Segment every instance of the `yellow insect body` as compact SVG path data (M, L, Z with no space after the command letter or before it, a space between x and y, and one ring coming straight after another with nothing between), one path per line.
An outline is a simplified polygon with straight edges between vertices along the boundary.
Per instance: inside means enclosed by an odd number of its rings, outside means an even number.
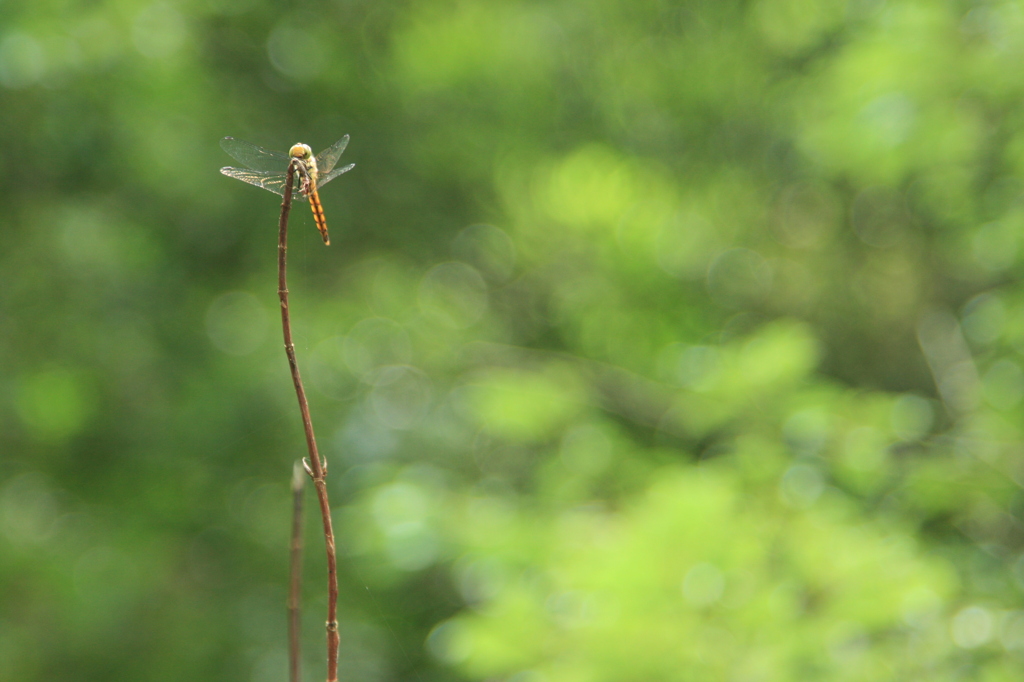
M299 180L299 192L309 200L316 225L321 234L325 244L330 244L325 217L318 193L319 188L353 168L354 164L335 167L350 138L346 135L315 157L309 146L301 143L292 146L287 154L271 151L247 142L229 137L221 139L221 146L230 155L243 164L246 168L226 167L220 169L222 174L262 188L283 196L287 187L287 174L288 164L295 164Z
M330 244L326 221L317 190L318 170L316 160L312 153L311 149L308 145L299 143L292 146L289 152L290 156L303 162L306 171L302 175L302 184L301 189L302 193L309 201L316 225L326 245Z

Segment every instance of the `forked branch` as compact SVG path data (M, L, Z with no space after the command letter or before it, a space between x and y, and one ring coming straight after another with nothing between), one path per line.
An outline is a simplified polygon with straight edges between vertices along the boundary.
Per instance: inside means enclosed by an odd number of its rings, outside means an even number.
M327 682L337 682L339 636L337 618L337 602L338 596L336 550L325 479L327 472L326 462L320 461L305 393L296 359L291 330L286 273L287 227L293 192L294 178L296 171L306 176L306 170L300 159L292 159L287 171L279 225L279 251L278 255L279 277L279 295L285 348L302 418L309 456L302 463L314 483L321 513L326 548L328 576L327 651Z

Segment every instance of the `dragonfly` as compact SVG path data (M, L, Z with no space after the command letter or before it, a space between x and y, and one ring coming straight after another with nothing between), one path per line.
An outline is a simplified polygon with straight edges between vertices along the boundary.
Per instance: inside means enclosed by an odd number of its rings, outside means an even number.
M350 137L346 135L331 146L314 157L311 149L307 144L298 143L292 146L287 154L268 150L254 144L226 136L221 141L221 147L231 156L247 168L225 167L220 169L221 173L284 196L288 167L295 159L300 162L294 174L294 189L309 201L316 225L326 246L330 244L326 222L317 189L340 175L352 169L355 163L335 169L338 160L348 143Z

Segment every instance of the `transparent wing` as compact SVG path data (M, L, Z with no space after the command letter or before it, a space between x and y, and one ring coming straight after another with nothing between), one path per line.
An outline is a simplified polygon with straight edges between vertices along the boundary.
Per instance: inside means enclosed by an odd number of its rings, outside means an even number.
M220 168L220 172L225 175L268 190L283 196L286 180L286 175L277 171L262 171L229 167ZM298 185L298 179L300 175L296 174L296 185Z
M317 169L320 174L330 174L349 141L349 136L345 135L330 147L316 156ZM324 180L319 183L323 185Z
M336 169L325 175L321 175L317 181L317 185L319 188L336 177L352 169L356 164L348 164L348 165L338 169Z
M221 147L233 158L249 168L259 171L274 171L283 175L289 163L289 157L284 153L271 151L250 143L230 137L226 137L221 140Z

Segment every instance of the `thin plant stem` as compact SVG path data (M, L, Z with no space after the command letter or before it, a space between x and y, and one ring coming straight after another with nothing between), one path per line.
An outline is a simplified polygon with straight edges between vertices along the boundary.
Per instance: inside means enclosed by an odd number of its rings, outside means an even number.
M289 655L289 664L290 682L300 682L300 673L301 645L300 641L301 627L300 622L303 543L303 498L305 483L305 477L301 464L297 461L293 467L292 488L293 499L292 528L290 549L288 615Z
M327 466L319 457L305 393L297 364L291 331L286 274L287 230L288 217L291 205L295 171L305 174L305 168L300 159L293 159L288 167L280 216L278 257L279 273L279 294L285 348L300 408L309 456L303 461L304 467L314 483L321 513L326 549L328 576L328 609L326 626L327 636L327 682L337 682L339 637L337 618L337 602L338 596L336 551L326 484Z

